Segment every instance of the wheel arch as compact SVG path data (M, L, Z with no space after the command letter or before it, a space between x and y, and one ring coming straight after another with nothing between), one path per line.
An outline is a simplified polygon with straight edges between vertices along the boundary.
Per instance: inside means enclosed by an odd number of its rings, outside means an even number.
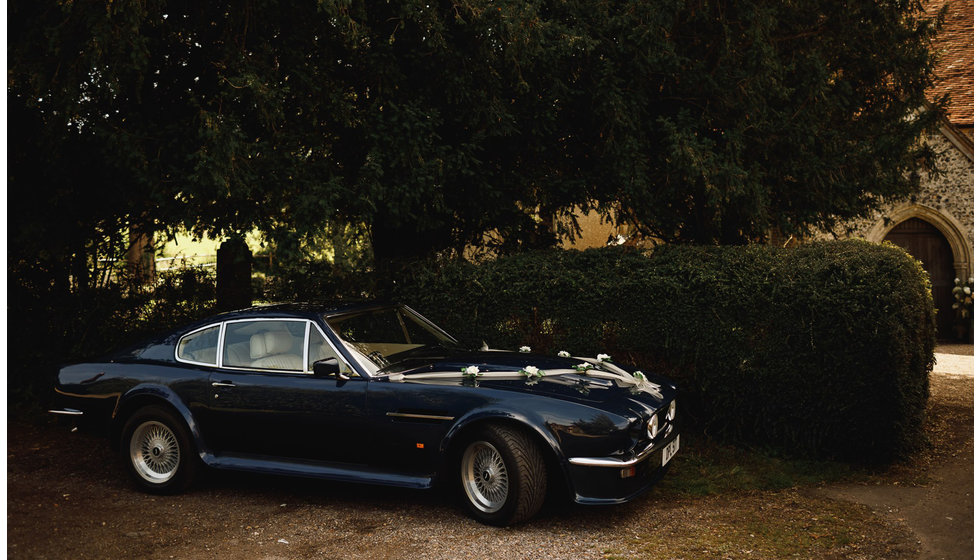
M182 419L190 432L198 454L202 454L204 449L203 441L197 424L189 409L179 397L170 389L164 386L147 384L143 384L135 387L121 396L113 413L110 428L110 443L113 449L119 449L123 429L128 419L136 412L148 406L158 406L168 409Z
M452 473L457 467L457 463L465 444L472 440L473 434L485 426L492 425L504 426L521 431L531 436L541 450L548 470L549 487L554 488L549 481L560 481L562 493L569 496L575 496L567 468L567 464L555 435L545 428L543 422L535 422L531 419L518 413L501 411L482 411L464 417L453 426L446 435L441 446L442 455L444 459L442 467L444 474ZM446 480L453 480L451 476L445 476Z

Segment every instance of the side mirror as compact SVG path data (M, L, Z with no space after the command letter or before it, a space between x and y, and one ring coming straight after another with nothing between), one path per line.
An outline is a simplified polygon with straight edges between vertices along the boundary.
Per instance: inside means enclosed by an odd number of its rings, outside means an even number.
M332 357L314 362L313 368L314 376L321 377L338 376L337 377L345 380L346 376L341 376L338 358Z

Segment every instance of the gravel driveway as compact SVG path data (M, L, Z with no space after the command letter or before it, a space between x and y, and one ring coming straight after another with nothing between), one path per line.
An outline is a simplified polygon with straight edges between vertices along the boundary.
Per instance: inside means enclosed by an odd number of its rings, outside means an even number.
M618 508L549 508L531 522L516 528L496 529L470 520L445 493L401 490L212 471L189 492L178 496L151 496L133 490L119 462L102 439L81 432L70 434L61 426L15 423L8 425L8 557L13 558L145 558L149 559L248 558L268 559L285 558L602 558L611 547L622 550L619 541L634 535L623 524L643 508L644 515L663 516L656 503L644 500Z
M136 492L104 439L47 423L8 422L8 489L7 550L9 558L58 559L116 558L177 559L243 558L266 559L330 558L531 559L655 558L660 559L778 558L867 559L904 558L958 558L923 549L921 527L910 530L906 512L900 515L840 495L829 501L827 494L808 488L737 492L713 496L682 496L659 487L630 504L601 508L551 504L527 524L504 529L485 526L473 521L444 493L400 490L211 471L185 495L161 497ZM960 395L962 403L945 417L944 433L965 428L972 448L972 400L972 377L937 376L936 395ZM947 449L966 442L960 437L946 442ZM972 493L972 475L964 481ZM959 520L961 512L944 514ZM946 483L935 478L929 487Z

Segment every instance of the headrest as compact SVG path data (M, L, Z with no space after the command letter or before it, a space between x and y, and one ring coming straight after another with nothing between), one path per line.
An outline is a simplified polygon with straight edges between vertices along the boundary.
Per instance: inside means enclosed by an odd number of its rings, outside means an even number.
M292 348L293 337L286 331L267 331L252 335L250 339L250 357L252 360L286 352Z

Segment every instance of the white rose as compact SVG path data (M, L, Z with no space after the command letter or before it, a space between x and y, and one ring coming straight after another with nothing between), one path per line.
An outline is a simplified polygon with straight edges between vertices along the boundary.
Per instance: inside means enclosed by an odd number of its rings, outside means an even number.
M480 373L480 370L478 366L472 365L468 367L467 367L465 371L466 374L471 375L476 375Z
M531 352L531 348L528 346L524 346L520 347L519 351L523 353L527 353Z
M527 375L532 375L530 376L537 375L539 371L538 367L532 366L526 366L524 369Z
M570 353L566 351L563 350L558 352L558 356L562 358L567 358L571 357Z
M611 359L611 356L607 354L601 353L597 355L597 360L600 361L607 361Z

